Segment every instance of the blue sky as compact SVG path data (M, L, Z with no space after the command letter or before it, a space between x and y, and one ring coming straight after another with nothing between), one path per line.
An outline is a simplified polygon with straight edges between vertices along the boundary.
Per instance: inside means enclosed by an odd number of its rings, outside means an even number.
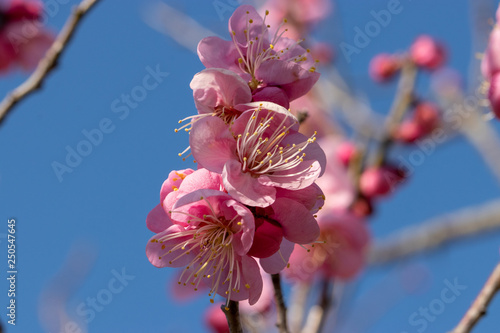
M179 303L167 295L166 283L174 276L173 270L153 268L145 256L145 244L152 234L145 226L145 215L157 204L161 184L171 170L192 167L191 162L184 162L176 155L188 145L187 134L173 132L178 120L195 112L189 83L193 75L204 68L197 56L148 26L141 17L146 1L123 2L103 1L85 19L56 70L50 75L42 89L22 102L0 128L0 216L4 224L0 229L0 235L7 233L7 219L16 218L17 258L17 319L15 327L7 326L7 332L43 332L37 308L51 305L46 295L65 295L66 290L72 291L65 308L71 319L81 323L88 319L88 332L200 332L204 330L201 318L209 299L203 295L190 303ZM499 259L500 233L495 233L454 243L432 253L422 254L402 262L367 270L352 287L352 314L361 325L359 332L434 332L446 332L457 323ZM499 197L498 182L475 149L464 138L457 138L428 156L409 181L394 196L377 204L377 213L370 224L374 235L378 237L426 219L472 205L477 205ZM394 85L380 87L370 81L367 74L369 60L377 53L404 50L418 34L428 33L445 42L449 51L449 65L466 77L471 61L470 9L466 1L401 0L402 11L348 62L339 49L336 66L353 88L364 92L377 112L387 110L394 92ZM339 1L331 18L322 25L318 38L338 45L344 41L350 43L355 39L355 27L363 27L373 19L369 11L386 9L389 1L376 0L368 2ZM188 2L168 1L170 5L186 13L217 34L225 36L230 11L219 14L211 1ZM412 326L410 319L422 307L428 307L454 280L466 287L432 320ZM48 26L59 30L77 1L61 4L53 0ZM490 308L491 314L481 321L475 332L494 332L500 326L500 300L498 296ZM25 73L14 73L0 80L0 97L19 84L27 77ZM412 293L400 276L413 276L412 269L426 277ZM424 75L417 86L421 95L430 95L428 78ZM88 154L67 164L68 152L79 149ZM7 283L0 283L1 305L7 306ZM66 164L72 170L58 175L53 168L57 163ZM86 134L94 133L94 144L85 147ZM91 299L99 297L107 303L93 308ZM341 318L349 325L354 325L346 311ZM490 6L493 18L496 1L482 1ZM0 238L0 250L7 252L5 238ZM371 318L363 308L363 304L378 315ZM237 1L220 0L234 9ZM6 259L2 259L2 275L6 275ZM3 310L0 319L5 325L7 319ZM406 157L409 150L396 152ZM81 274L80 282L70 278ZM65 262L66 273L59 272ZM343 332L354 332L352 326ZM366 295L376 295L367 301Z

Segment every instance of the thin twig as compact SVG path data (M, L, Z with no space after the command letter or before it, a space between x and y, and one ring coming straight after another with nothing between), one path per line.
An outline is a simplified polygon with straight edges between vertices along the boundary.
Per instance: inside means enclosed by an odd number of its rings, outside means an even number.
M490 302L493 298L496 293L500 290L500 262L493 271L477 297L460 322L452 332L453 333L469 333L474 327L481 317L482 317L486 314L488 306Z
M222 310L226 316L226 317L230 331L230 333L243 333L239 311L239 302L230 300L227 308L226 309L226 304L222 304L221 307Z
M438 247L460 238L467 237L488 232L492 230L500 230L500 198L479 206L463 209L453 213L444 215L402 230L391 235L385 239L377 242L373 247L368 260L370 264L375 265L383 264Z
M402 67L400 80L398 86L398 90L395 99L387 117L385 132L375 156L374 166L381 166L385 160L387 152L393 142L393 136L394 132L400 124L407 110L411 105L414 100L414 90L417 73L417 66L409 59L404 59Z
M278 328L280 333L289 333L287 323L287 319L286 308L282 292L280 274L273 274L271 275L274 288L275 292L275 300L278 312L277 321L276 325Z
M73 36L78 25L86 13L100 0L83 0L74 10L61 31L45 55L40 61L37 67L27 80L6 96L0 104L0 125L14 106L24 98L41 87L48 74L57 66L58 60Z

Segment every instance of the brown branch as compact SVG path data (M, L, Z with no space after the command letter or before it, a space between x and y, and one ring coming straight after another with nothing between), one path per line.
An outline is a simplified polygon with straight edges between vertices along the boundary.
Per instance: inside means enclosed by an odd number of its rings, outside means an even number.
M486 314L488 306L490 302L493 298L496 293L500 290L500 262L493 271L477 297L462 319L456 327L451 333L467 333L471 331L479 320L482 317Z
M226 304L222 304L221 307L222 310L226 316L226 320L227 320L230 332L231 333L243 333L239 311L239 302L230 300L227 308L226 309Z
M278 312L277 322L276 326L278 327L280 333L289 333L287 323L287 319L286 308L282 292L280 274L273 274L271 275L274 288L275 292L275 300Z
M6 96L0 104L0 125L8 114L17 103L33 92L41 88L43 82L47 76L57 65L58 60L73 36L78 25L86 13L100 0L83 0L74 10L72 14L68 19L63 28L45 55L40 61L37 67L27 80Z
M496 230L500 230L500 198L479 206L467 208L451 214L447 214L430 220L418 225L406 228L389 236L385 239L378 242L372 247L368 262L373 265L380 265L438 247L459 239Z

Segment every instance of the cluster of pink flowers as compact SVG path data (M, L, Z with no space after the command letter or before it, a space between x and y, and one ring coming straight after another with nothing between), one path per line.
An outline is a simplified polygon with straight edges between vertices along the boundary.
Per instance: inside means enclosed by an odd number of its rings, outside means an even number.
M319 78L309 51L300 46L298 42L281 36L285 30L280 25L271 31L267 20L268 10L262 18L252 6L240 6L229 20L230 41L208 36L199 43L198 52L200 59L207 68L194 76L191 85L198 114L179 121L187 123L179 129L188 131L191 153L198 165L198 170L189 169L172 171L160 189L160 203L149 214L146 221L149 229L156 233L148 242L146 253L151 263L158 267L184 267L178 282L195 290L208 288L212 303L216 294L233 301L248 300L251 305L259 300L263 286L261 270L271 274L277 274L286 267L295 244L314 244L321 234L315 215L324 204L324 194L315 182L323 173L326 165L325 154L316 141L315 134L308 137L298 132L299 122L289 109L290 102L307 93Z
M54 35L43 28L40 22L43 10L42 2L19 0L4 0L0 2L0 73L5 72L16 67L20 67L25 70L31 70L35 68L39 61L54 41Z
M500 20L500 5L496 13L496 19L497 23L494 27L490 35L488 46L485 52L481 65L481 70L483 75L489 83L488 98L490 102L492 110L496 117L500 119L500 27L497 25Z

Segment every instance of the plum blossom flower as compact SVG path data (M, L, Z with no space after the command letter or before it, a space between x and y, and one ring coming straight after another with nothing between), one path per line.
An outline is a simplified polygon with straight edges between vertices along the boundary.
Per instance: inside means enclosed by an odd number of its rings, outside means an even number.
M211 303L216 294L237 301L248 299L250 304L254 304L259 298L262 290L262 281L257 262L247 254L252 244L255 224L252 212L223 192L207 189L201 189L184 195L178 199L172 208L171 214L173 225L152 237L146 248L146 253L151 263L157 267L185 267L179 278L179 284L192 285L196 291L201 286L210 288ZM178 223L177 215L182 217Z
M11 0L0 2L0 72L6 71L16 66L20 66L24 70L33 70L51 45L55 37L51 33L40 27L38 21L41 17L43 8L41 2L18 0Z
M297 98L307 93L319 78L319 74L315 72L315 63L309 55L309 51L301 47L297 42L281 36L285 31L279 32L278 28L271 38L267 29L271 26L266 24L267 10L263 19L252 6L244 5L237 8L229 20L229 30L232 41L226 41L216 37L206 37L198 44L198 54L202 63L208 68L225 68L239 74L249 85L252 91L274 87L280 89L288 99L284 104Z
M272 204L276 199L276 188L295 190L306 188L314 182L323 172L326 161L324 153L316 142L314 136L308 138L298 132L298 121L289 111L273 103L261 103L256 102L247 104L248 109L239 116L231 125L229 131L224 121L216 117L208 117L195 122L190 138L190 144L193 156L201 166L213 172L220 173L226 190L232 197L246 205L257 207L266 207Z
M284 271L285 276L293 280L304 281L312 281L318 273L327 278L340 278L345 280L354 277L362 268L364 264L370 238L369 233L363 220L345 212L341 214L337 213L322 212L318 217L318 221L321 231L320 241L308 247L296 247L293 252L290 258L290 267Z

